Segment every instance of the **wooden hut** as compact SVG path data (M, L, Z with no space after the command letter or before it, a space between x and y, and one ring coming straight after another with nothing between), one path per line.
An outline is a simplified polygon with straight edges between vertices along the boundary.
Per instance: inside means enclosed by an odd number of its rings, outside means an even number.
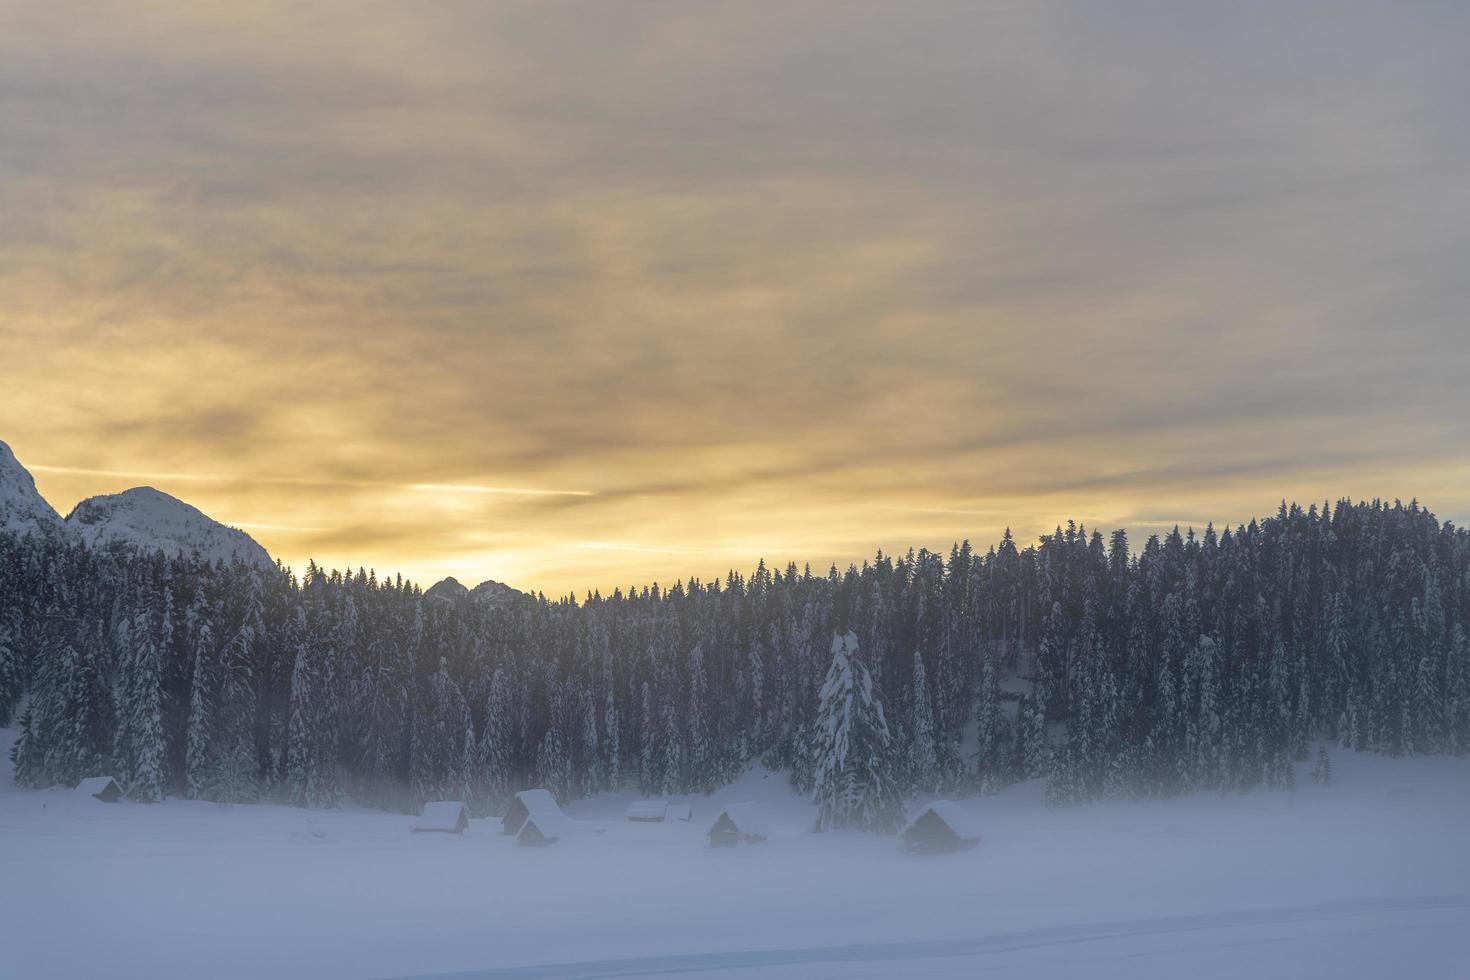
M664 822L668 806L667 802L662 800L639 800L630 804L625 812L625 819L632 822Z
M981 835L976 821L954 801L940 800L928 804L921 808L900 832L904 848L910 852L923 853L938 853L956 851L975 847L979 842Z
M533 814L552 814L561 815L561 809L547 789L529 789L517 793L509 810L502 821L504 834L518 834L526 820Z
M757 803L743 803L729 806L722 810L708 832L711 847L730 847L742 842L753 844L766 840L770 835L770 827Z
M572 829L571 821L560 811L546 811L531 812L523 823L517 834L517 842L523 846L544 846L553 844L568 836Z
M421 815L411 832L416 833L445 833L462 834L468 826L468 813L466 805L460 801L438 801L425 804Z
M666 807L665 821L691 822L693 814L691 805L686 803L684 804L672 803Z
M83 779L75 790L77 794L89 796L106 803L113 803L119 801L123 794L119 786L112 777L104 775Z

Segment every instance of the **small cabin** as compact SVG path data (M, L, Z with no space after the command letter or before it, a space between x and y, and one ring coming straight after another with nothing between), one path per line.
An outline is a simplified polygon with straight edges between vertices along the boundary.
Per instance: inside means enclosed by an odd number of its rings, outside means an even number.
M445 833L462 834L468 826L468 809L462 801L438 801L425 804L421 815L411 832L416 833Z
M668 808L667 802L662 800L639 800L630 804L625 812L625 820L633 822L661 822L665 821Z
M729 806L722 810L708 832L711 847L732 847L741 842L753 844L766 840L770 835L770 827L758 805L754 803L744 803Z
M691 822L693 817L692 806L689 804L682 804L672 803L667 806L665 816L665 821Z
M943 853L973 848L979 843L981 835L976 821L954 801L940 800L924 805L899 833L905 850L917 853Z
M558 810L554 812L547 811L531 813L523 823L517 834L517 841L522 846L546 846L555 843L569 835L571 830L571 822Z
M121 789L115 780L109 776L98 776L83 779L75 790L76 794L90 796L104 803L114 803L120 800L123 794Z
M502 820L503 833L513 835L518 834L526 820L533 814L552 814L561 815L561 808L547 789L528 789L517 793L508 812Z

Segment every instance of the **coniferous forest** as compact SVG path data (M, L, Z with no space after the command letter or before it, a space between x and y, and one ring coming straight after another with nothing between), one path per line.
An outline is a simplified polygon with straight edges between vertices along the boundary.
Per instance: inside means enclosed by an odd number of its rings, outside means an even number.
M1051 802L1288 787L1314 740L1390 755L1467 752L1470 738L1470 536L1416 505L1341 502L1331 508L1282 506L1276 516L1218 533L1173 532L1131 551L1127 538L1069 525L1023 549L1009 536L982 555L966 544L822 572L792 567L556 600L530 596L493 603L425 595L417 586L368 574L218 565L122 550L90 550L63 538L0 536L0 724L17 724L16 780L40 788L108 771L140 802L176 795L222 801L278 800L316 808L352 803L408 811L431 799L468 799L479 813L495 812L517 788L545 785L562 800L627 784L653 794L709 791L738 777L755 759L782 771L820 803L819 825L892 830L904 798L920 792L979 793L1019 779L1045 778Z

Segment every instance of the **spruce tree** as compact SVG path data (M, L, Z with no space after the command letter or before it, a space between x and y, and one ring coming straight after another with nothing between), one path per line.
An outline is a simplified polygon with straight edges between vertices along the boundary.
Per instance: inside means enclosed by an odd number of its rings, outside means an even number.
M163 798L165 791L165 748L162 721L162 669L160 652L145 609L130 622L126 621L118 629L119 669L115 692L117 725L113 750L116 775L122 788L131 799L141 802L154 802Z
M208 620L198 622L194 639L186 737L185 774L187 795L194 799L205 796L209 778L210 745L217 709L216 703L217 674L212 630Z
M415 807L432 800L463 800L469 796L466 750L474 744L468 707L458 686L449 675L447 658L441 657L438 669L430 679L425 693L424 710L416 713L412 741L410 775L413 803Z
M621 789L623 779L621 748L621 717L618 710L614 690L609 682L605 698L603 716L604 732L603 749L606 762L607 788L613 790Z
M22 692L22 681L18 654L13 645L11 630L0 619L0 728L9 727L16 704L19 702Z
M565 751L565 746L557 727L553 725L548 727L537 750L534 773L534 780L538 786L549 790L556 799L567 799L571 781L570 762Z
M485 707L485 720L481 735L481 747L478 756L483 769L479 777L485 797L494 804L504 801L509 795L513 774L513 746L515 727L515 697L509 673L502 668L496 670L491 679Z
M285 774L287 791L290 801L299 806L319 806L323 795L312 730L313 716L312 692L313 674L305 646L297 648L291 676L289 721L287 735Z
M935 729L933 708L931 703L922 654L916 651L914 655L912 679L912 714L908 765L909 784L916 792L933 793L938 791L939 775L937 758L935 750Z
M684 744L684 737L677 709L670 700L663 706L663 760L661 768L662 779L660 791L663 795L672 795L685 791L684 773L686 756Z
M662 784L662 776L657 767L660 760L657 750L658 728L655 721L651 688L648 682L644 681L641 687L641 696L639 717L641 722L639 783L641 793L648 794L658 792Z
M1325 744L1320 745L1315 766L1312 772L1312 779L1317 785L1328 786L1332 785L1332 767L1327 748Z
M901 796L894 778L892 740L879 691L866 664L859 656L856 633L833 637L831 664L820 692L813 750L814 801L819 805L816 829L850 828L883 833L895 831L902 815Z
M1020 750L1019 767L1024 778L1033 779L1045 776L1050 766L1050 754L1047 742L1047 729L1044 703L1038 694L1033 692L1024 697L1021 703Z
M1005 723L1000 710L994 664L988 657L982 665L976 706L977 748L975 755L975 772L978 784L984 789L993 784L1003 775L999 764L1002 736L1002 727Z

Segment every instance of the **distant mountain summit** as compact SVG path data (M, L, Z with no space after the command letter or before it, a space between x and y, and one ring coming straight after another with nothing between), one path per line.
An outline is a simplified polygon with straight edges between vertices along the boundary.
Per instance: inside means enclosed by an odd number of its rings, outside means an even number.
M493 606L501 605L522 598L526 598L526 594L500 582L488 580L470 590L451 575L436 583L425 591L425 597L450 601L457 601L467 598L471 598L478 603Z
M444 579L429 587L424 593L425 598L440 599L447 601L456 601L469 595L469 589L452 576Z
M501 605L527 596L526 594L507 585L493 580L486 580L470 590L471 597L482 604L493 605Z
M24 535L37 532L65 532L66 527L60 516L38 492L31 474L17 459L8 445L0 440L0 529Z
M93 497L79 503L66 518L66 523L77 531L85 543L93 547L106 547L119 544L146 550L157 550L176 557L196 555L210 561L239 561L274 568L274 562L266 551L246 533L213 520L194 507L152 487L138 487L116 494Z

